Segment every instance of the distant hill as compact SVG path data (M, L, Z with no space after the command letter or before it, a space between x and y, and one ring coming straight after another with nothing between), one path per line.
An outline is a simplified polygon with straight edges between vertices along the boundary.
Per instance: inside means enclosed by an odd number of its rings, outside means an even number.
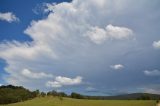
M160 99L160 95L159 94L155 94L143 93L131 93L133 94L128 94L113 96L85 96L91 99L99 99L114 100L159 100Z

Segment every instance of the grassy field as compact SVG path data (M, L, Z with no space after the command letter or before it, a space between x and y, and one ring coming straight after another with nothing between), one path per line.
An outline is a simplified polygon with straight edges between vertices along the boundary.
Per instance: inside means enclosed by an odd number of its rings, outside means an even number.
M154 101L145 101L137 100L139 101L133 100L84 100L67 98L63 98L63 100L58 99L60 98L50 97L45 97L43 98L36 98L32 100L30 100L23 102L17 103L6 105L0 105L1 106L156 106L156 102Z

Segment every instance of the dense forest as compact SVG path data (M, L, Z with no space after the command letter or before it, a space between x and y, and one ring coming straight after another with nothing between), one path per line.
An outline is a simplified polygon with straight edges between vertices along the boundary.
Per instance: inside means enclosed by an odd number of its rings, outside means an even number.
M32 91L31 91L21 86L18 86L8 85L6 86L0 86L0 104L6 104L20 102L31 99L37 97L43 97L47 95L50 96L58 96L63 97L68 96L63 92L58 92L54 91L54 90L47 93L43 92L38 91L40 90Z
M65 94L67 93L61 92L57 92L54 90L50 91L46 93L44 92L40 92L39 90L31 91L21 86L5 85L7 86L0 86L0 104L6 104L20 102L31 99L37 97L54 96L58 97L62 100L64 99L61 97L69 97L77 99L94 99L98 100L96 99L107 100L158 100L160 99L160 95L156 94L139 93L128 94L115 96L88 96L82 95L78 93L76 93L74 92L69 95Z
M6 86L1 86L0 89L0 104L5 104L18 102L26 100L33 98L37 96L37 91L34 91L32 92L27 89L24 88L20 86L21 87L16 86L8 85Z

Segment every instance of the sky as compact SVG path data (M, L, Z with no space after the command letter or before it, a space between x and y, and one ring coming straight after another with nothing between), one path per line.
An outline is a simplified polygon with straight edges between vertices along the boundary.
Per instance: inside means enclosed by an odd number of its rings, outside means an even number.
M160 6L159 8L160 1L158 0L151 1L151 0L92 0L43 0L1 0L0 3L0 85L5 85L10 84L18 86L23 86L31 90L39 89L42 91L56 90L68 93L75 92L81 93L87 95L115 95L129 93L142 92L160 94L160 38Z

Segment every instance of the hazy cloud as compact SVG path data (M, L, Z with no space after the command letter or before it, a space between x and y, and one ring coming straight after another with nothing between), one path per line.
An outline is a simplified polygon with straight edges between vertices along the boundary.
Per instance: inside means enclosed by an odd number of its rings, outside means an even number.
M57 88L67 85L77 85L82 83L82 77L78 76L77 77L72 79L72 78L65 77L59 76L57 76L54 81L48 81L46 84L47 87L52 87Z
M160 49L160 41L154 41L153 43L153 47L157 49Z
M43 72L36 73L31 71L27 69L22 70L22 73L21 74L26 77L29 78L38 79L40 79L43 78L41 79L46 78L52 78L54 76L51 74L47 74Z
M0 11L0 20L9 22L10 23L15 21L19 21L19 17L18 19L12 12L1 13Z
M121 64L117 64L115 65L111 65L110 67L115 70L119 70L125 67Z
M160 94L160 90L158 89L147 88L143 91L146 93L156 94Z
M155 69L156 70L145 70L144 73L145 75L150 76L160 76L160 71Z

